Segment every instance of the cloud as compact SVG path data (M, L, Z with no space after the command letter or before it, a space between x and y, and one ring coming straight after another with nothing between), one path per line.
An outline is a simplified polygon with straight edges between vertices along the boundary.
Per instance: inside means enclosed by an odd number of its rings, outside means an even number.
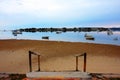
M102 10L104 6L105 9L107 6L109 7L113 4L112 1L111 2L110 0L108 5L108 0L104 1L102 0L98 1L92 0L91 1L87 0L73 0L75 1L71 0L67 1L63 0L5 0L1 2L0 5L0 11L5 13L12 14L21 13L32 14L36 13L40 14L44 13L42 14L48 14L49 11L49 14L53 14L56 13L54 14L58 13L56 14L63 12L73 11L77 11L77 10L82 13L84 13L84 11L94 10L95 9L96 11L97 7L99 9L101 8ZM71 12L73 13L75 12Z
M109 19L109 17L113 18L117 16L120 12L119 10L120 4L119 0L68 0L70 1L66 0L0 0L0 17L3 16L5 17L0 18L0 23L13 24L13 23L20 24L24 24L33 23L37 22L37 23L41 22L46 23L60 23L58 22L64 23L68 23L73 21L73 24L76 21L78 25L80 21L81 22L87 23L87 20L89 24L91 21L100 21ZM98 23L100 22L96 22ZM118 19L119 21L119 18Z
M23 14L21 13L28 14L33 14L34 15L38 13L39 15L39 13L42 14L42 13L45 14L48 12L52 13L53 12L58 11L56 10L60 10L61 6L60 6L54 2L49 0L8 0L10 1L7 0L0 3L0 5L1 9L0 7L0 11L7 14L21 14L19 13Z

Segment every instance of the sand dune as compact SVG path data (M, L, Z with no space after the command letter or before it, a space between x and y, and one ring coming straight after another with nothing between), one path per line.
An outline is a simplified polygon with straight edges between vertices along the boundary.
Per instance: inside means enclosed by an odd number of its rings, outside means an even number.
M10 72L21 73L25 73L29 72L29 67L28 60L29 62L28 55L28 51L30 50L42 55L41 60L41 70L44 71L60 71L71 70L75 70L75 59L74 55L79 54L81 54L85 52L87 53L87 72L93 72L112 73L120 73L120 46L107 45L97 44L84 43L76 42L66 42L44 41L26 40L0 40L0 72ZM37 68L37 57L35 56L33 56L33 70L36 70ZM79 58L79 70L81 70L82 72L83 62L83 57Z

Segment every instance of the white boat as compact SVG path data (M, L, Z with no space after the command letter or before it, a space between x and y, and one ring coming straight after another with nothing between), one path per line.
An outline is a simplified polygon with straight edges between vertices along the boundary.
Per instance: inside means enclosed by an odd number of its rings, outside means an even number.
M17 36L17 34L22 34L22 31L18 30L12 30L12 34L15 36Z
M95 39L92 35L88 35L87 32L84 37L87 39L85 40L95 40Z
M108 35L113 35L113 34L112 30L108 29L107 34Z
M23 33L19 30L13 30L12 33L15 34L21 34Z

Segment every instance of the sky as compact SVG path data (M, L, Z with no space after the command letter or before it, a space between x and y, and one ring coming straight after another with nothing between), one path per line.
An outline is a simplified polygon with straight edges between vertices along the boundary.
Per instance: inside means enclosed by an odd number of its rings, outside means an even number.
M83 27L88 26L105 26L109 27L114 26L112 27L120 26L120 0L0 0L0 29L12 29L16 28L33 27L74 27L79 26Z

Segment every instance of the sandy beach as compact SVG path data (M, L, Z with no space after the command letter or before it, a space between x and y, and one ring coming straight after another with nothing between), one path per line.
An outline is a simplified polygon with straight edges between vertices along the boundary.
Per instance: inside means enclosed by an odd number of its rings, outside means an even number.
M75 55L78 54L87 53L87 72L98 73L120 73L120 46L111 45L99 44L88 43L72 42L66 42L48 41L29 40L0 40L0 72L4 72L21 73L25 73L29 72L29 59L28 55L29 55L28 51L30 50L36 52L36 53L41 55L41 70L44 71L62 71L71 70L75 70ZM33 70L37 70L37 57L33 55L32 60ZM81 56L79 59L79 70L81 70L82 72L83 66L83 59Z

